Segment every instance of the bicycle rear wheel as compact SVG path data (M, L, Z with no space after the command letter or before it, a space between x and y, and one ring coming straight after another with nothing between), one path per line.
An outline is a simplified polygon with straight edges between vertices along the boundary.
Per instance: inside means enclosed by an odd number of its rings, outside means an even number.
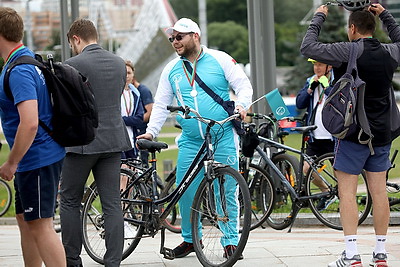
M192 231L194 247L197 257L203 266L233 266L241 256L246 244L250 230L251 208L249 190L247 184L242 176L235 170L230 167L226 166L213 168L212 177L206 177L200 184L193 202L191 217L192 225ZM228 245L236 245L236 249L231 256L226 258L225 249ZM239 227L241 227L242 231L239 235Z
M7 182L1 179L0 180L0 217L4 215L7 212L11 205L12 198L12 194L11 189Z
M254 164L250 164L248 170L245 174L249 185L248 185L250 193L251 203L251 216L252 214L250 230L252 230L260 226L265 222L272 211L272 208L275 200L274 197L274 186L270 176L265 170L258 166Z
M105 239L104 216L100 199L95 182L89 187L84 197L85 201L83 207L82 216L83 244L88 255L95 261L101 264L104 264L104 255L106 252ZM122 259L124 259L129 256L139 243L144 230L144 225L139 226L129 222L129 226L134 235L128 238L124 238L124 245ZM126 203L122 203L124 218L130 218L141 219L145 213L143 206ZM146 195L147 193L142 185L139 183L131 188L123 198L136 199ZM131 170L121 169L121 175L127 176L129 184L134 174Z
M286 186L276 174L272 171L271 171L273 179L275 191L275 200L274 205L272 211L267 220L268 225L274 229L278 230L282 230L290 226L292 222L293 218L293 208L294 202ZM278 154L272 158L273 163L275 164L294 189L298 188L297 187L297 179L296 175L298 172L298 168L299 164L297 159L294 156L283 153L282 154Z
M309 196L321 193L321 192L329 189L330 194L327 197L314 199L309 199L309 206L314 214L324 225L337 230L342 230L343 228L340 219L339 198L337 180L334 174L333 163L334 157L334 153L328 153L321 156L315 160L316 168L319 174L323 179L324 189L320 189L321 185L317 187L315 180L317 179L321 180L318 175L310 167L310 169L306 177L306 191ZM370 195L368 192L366 178L363 171L358 177L358 184L356 198L359 214L359 219L358 224L361 224L367 217L370 212L372 204L372 200Z

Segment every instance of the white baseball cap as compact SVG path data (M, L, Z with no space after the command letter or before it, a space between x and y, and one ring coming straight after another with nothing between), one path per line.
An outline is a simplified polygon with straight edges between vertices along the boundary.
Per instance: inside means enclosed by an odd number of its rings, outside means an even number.
M168 28L166 31L166 33L170 35L172 34L174 30L178 32L185 33L191 32L196 33L197 33L200 37L201 33L199 26L195 22L190 19L186 18L181 18L175 23L173 27Z

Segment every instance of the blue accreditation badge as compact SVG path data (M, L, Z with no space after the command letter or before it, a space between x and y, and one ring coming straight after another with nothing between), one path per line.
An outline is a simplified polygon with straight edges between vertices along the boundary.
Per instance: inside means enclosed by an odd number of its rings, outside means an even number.
M290 113L285 103L284 102L282 97L280 93L277 88L265 95L266 100L268 103L273 113L277 120L279 120L290 115Z

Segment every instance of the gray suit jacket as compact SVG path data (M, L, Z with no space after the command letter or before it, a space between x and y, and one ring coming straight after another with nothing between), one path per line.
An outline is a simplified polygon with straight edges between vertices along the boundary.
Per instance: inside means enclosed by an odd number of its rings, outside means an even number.
M66 148L67 152L86 154L92 154L125 151L132 148L121 113L120 97L126 81L126 69L125 62L121 58L102 48L97 44L91 44L84 48L82 53L65 61L65 63L74 67L88 78L94 93L98 110L99 122L96 136L94 141L87 145Z

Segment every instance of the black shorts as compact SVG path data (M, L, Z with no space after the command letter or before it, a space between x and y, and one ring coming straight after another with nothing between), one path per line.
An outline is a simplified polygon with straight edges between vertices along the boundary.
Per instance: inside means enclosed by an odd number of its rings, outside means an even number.
M60 176L63 160L57 162L47 166L29 171L23 172L16 172L14 181L15 191L15 204L16 214L21 214L23 213L25 221L30 221L42 218L50 218L54 216L57 192L58 192Z
M329 139L313 139L313 142L308 142L306 152L306 154L310 156L314 156L318 157L322 155L327 153L334 152L334 149L335 143L333 140Z

